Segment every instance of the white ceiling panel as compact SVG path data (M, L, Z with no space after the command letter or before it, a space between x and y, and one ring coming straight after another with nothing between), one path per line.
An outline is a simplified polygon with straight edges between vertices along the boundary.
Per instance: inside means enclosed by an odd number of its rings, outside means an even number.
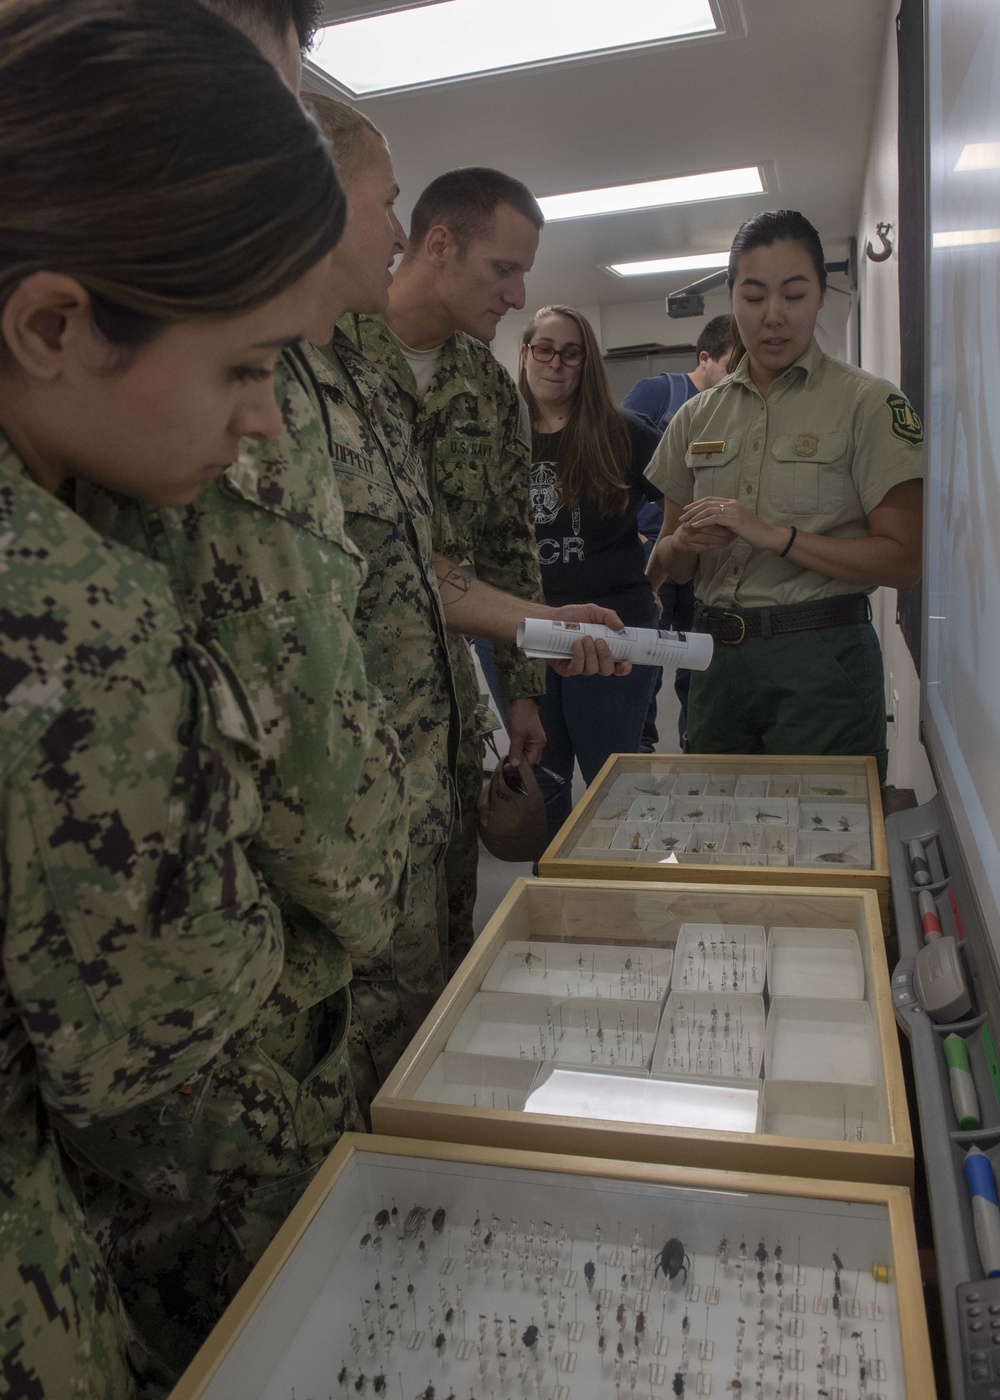
M606 271L603 264L726 249L740 221L769 207L798 207L817 225L831 258L842 258L856 223L889 0L742 0L742 21L723 39L708 39L360 100L357 105L387 133L403 192L398 206L405 226L416 195L435 175L466 163L496 166L524 180L538 196L759 164L769 185L765 195L567 221L546 228L529 286L530 301L599 304L651 300L693 280L697 273L620 279ZM402 7L373 0L326 0L326 14L337 19Z

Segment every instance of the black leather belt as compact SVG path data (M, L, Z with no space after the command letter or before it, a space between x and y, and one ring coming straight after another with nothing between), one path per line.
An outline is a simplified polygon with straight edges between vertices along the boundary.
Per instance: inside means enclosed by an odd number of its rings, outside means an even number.
M869 598L864 593L827 598L813 603L738 611L696 606L694 629L708 634L724 645L737 645L747 639L867 622L871 617Z

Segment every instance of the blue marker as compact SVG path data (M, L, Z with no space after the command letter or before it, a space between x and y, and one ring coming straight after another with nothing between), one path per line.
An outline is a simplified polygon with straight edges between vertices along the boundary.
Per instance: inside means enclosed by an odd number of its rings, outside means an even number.
M977 1148L973 1146L966 1155L963 1164L972 1199L975 1234L982 1265L987 1277L1000 1277L1000 1212L991 1160Z

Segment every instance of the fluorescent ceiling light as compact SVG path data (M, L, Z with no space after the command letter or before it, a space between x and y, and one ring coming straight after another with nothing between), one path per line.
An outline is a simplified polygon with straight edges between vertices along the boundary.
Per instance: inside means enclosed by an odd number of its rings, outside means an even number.
M971 143L965 146L955 167L955 172L1000 169L1000 141L993 142Z
M743 168L544 197L538 200L547 221L587 217L623 211L629 211L762 193L764 186L759 166Z
M431 4L334 24L320 30L310 56L312 63L356 96L448 81L525 66L569 61L588 55L723 32L707 0L577 0L441 0Z
M1000 243L1000 228L992 229L977 229L933 232L933 248L947 248L964 247Z
M612 265L607 265L609 271L623 277L686 271L703 268L722 268L728 266L729 252L697 254Z

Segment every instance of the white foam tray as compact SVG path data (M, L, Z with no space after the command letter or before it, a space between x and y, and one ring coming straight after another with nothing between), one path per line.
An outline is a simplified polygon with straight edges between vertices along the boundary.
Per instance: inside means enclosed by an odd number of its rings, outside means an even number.
M640 1124L752 1133L758 1129L760 1086L621 1075L612 1073L558 1068L543 1073L524 1105L527 1113L566 1116Z
M627 815L627 820L631 822L652 822L659 823L665 819L665 814L671 799L665 796L641 795L635 798Z
M833 1084L767 1079L763 1086L760 1120L760 1132L784 1136L867 1143L888 1141L882 1095L878 1089L854 1084Z
M511 940L502 946L482 981L480 990L557 997L603 997L614 1000L662 1002L669 990L673 951L667 948L561 942Z
M766 1078L840 1084L876 1085L878 1081L875 1036L869 1007L865 1001L827 1001L816 998L772 997L767 1022L764 1062Z
M737 781L737 775L733 773L712 773L704 791L706 796L721 796L734 797Z
M872 864L870 836L868 832L846 835L835 833L817 833L800 831L796 845L794 861L796 866L806 865L827 869L847 868L870 869Z
M510 1058L536 1064L547 1062L632 1070L648 1067L660 1015L658 1003L575 997L564 999L480 991L460 1018L445 1047L448 1051Z
M600 825L615 828L628 816L635 799L631 794L606 797L598 806L589 824L592 827Z
M673 988L679 992L749 993L759 994L764 992L766 973L766 944L764 927L756 925L727 925L719 923L683 923L679 929L675 950Z
M768 936L767 959L767 986L771 996L813 997L830 1000L863 998L865 989L864 966L857 934L853 930L816 928L773 927Z
M582 834L580 839L582 844L575 849L579 850L610 850L618 829L617 824L610 826L602 826L591 823Z
M770 780L769 775L758 773L756 774L743 774L738 777L734 795L738 799L758 799L766 796Z
M661 822L652 835L647 847L647 851L665 854L687 850L695 827L690 824L677 822Z
M733 799L724 797L692 796L679 796L675 794L672 798L665 819L671 822L692 823L704 825L725 824L730 821L733 808Z
M504 1057L489 1057L444 1051L438 1056L412 1096L414 1100L473 1107L521 1111L538 1072L537 1063L529 1063Z
M733 1081L753 1081L759 1079L765 1039L765 1017L763 997L681 993L674 991L668 996L654 1050L651 1069L654 1073L675 1078L703 1078Z
M812 797L827 800L843 797L867 797L867 782L864 776L850 776L838 774L821 774L819 775L806 775L802 781L802 794L803 798Z
M655 829L655 822L644 822L625 821L616 830L610 849L622 851L640 851L645 849Z
M768 797L747 799L739 797L734 801L731 820L735 823L755 823L761 826L798 826L798 801L790 798L778 798Z
M867 833L870 828L868 808L866 803L858 801L802 801L799 807L799 827L804 832L826 831L839 834Z
M647 773L634 773L632 774L623 774L616 778L608 792L608 797L651 795L670 796L677 776L674 772L658 775Z
M799 775L792 774L788 775L771 775L768 781L766 794L767 798L797 798L801 795L802 787L802 780Z

